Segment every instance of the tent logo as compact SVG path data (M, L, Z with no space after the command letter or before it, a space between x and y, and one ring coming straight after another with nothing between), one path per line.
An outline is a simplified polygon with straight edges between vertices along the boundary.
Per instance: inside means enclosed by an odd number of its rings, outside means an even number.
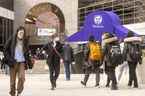
M94 16L94 22L96 25L100 25L102 22L102 16L101 15L98 15Z
M103 17L100 15L95 15L94 18L94 24L91 26L94 28L104 28L103 23L102 25Z

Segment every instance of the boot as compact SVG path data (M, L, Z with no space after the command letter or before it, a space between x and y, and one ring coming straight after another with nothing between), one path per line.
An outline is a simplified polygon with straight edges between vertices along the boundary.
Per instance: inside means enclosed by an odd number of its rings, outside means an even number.
M129 81L128 84L129 87L133 86L132 85L132 81Z
M86 86L86 83L83 81L81 81L81 84L85 86Z
M52 84L51 89L52 90L56 89L55 88L54 84Z
M55 89L53 85L51 88L51 90L54 90Z
M14 94L10 96L15 96L15 94Z
M54 90L56 86L55 84L57 83L53 82L55 81L51 82L51 90Z
M118 90L118 89L117 85L112 85L111 88L111 90Z
M134 86L133 88L138 88L138 86Z
M109 87L109 84L106 84L106 87Z
M109 78L107 78L107 82L106 87L109 87L110 86L110 82Z
M138 88L138 84L137 77L134 81L134 88Z
M94 86L99 88L99 84L97 84Z
M56 87L56 79L53 83L54 87L55 89Z
M138 88L138 84L136 82L134 85L134 88Z
M21 94L17 94L17 96L21 96Z
M16 96L15 93L13 93L9 92L10 96Z

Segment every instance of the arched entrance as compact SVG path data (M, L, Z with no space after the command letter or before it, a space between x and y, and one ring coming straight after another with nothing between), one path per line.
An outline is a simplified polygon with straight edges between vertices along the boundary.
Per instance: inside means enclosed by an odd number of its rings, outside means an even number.
M26 16L25 17L25 27L27 32L27 36L28 35L30 39L30 43L33 47L40 46L41 46L47 43L50 38L51 40L52 34L56 36L60 37L61 40L63 40L63 36L65 35L65 21L64 16L62 12L56 5L49 3L41 3L37 5L30 9Z

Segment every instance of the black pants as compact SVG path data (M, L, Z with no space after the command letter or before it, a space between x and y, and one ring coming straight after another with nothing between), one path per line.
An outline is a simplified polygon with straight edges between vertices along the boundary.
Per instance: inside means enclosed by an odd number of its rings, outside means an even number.
M106 86L109 86L110 85L110 81L111 81L109 77L109 74L107 72L106 76L107 74L107 81Z
M50 60L48 64L49 68L50 76L50 81L53 88L54 86L54 82L55 84L57 79L58 79L60 72L60 64L59 60ZM51 61L51 62L50 63L50 61Z
M86 84L88 80L91 73L95 73L96 75L96 80L95 78L96 84L97 85L99 85L100 79L100 70L99 65L100 67L100 62L98 61L90 61L89 63L93 64L91 65L93 66L88 67L85 72L84 83Z
M116 78L115 69L117 67L108 67L108 80L111 80L112 82L112 87L116 87L117 86L117 82Z
M105 72L107 76L107 79L106 86L109 86L110 85L110 81L111 81L109 77L109 69L110 69L107 65L107 61L104 61L105 65Z
M133 81L134 83L134 87L138 87L138 82L136 72L137 62L128 62L129 68L129 80L128 85L131 86L132 84Z

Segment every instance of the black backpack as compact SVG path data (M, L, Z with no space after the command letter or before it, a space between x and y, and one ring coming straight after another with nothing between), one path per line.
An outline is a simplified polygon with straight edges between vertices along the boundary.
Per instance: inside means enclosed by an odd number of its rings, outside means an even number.
M132 61L138 61L140 57L141 54L139 53L141 53L139 48L139 44L135 43L131 43L129 46L129 51L128 49L129 53L129 56Z
M112 45L110 49L110 63L116 66L117 65L122 64L122 62L123 62L121 49L119 44L117 45Z

